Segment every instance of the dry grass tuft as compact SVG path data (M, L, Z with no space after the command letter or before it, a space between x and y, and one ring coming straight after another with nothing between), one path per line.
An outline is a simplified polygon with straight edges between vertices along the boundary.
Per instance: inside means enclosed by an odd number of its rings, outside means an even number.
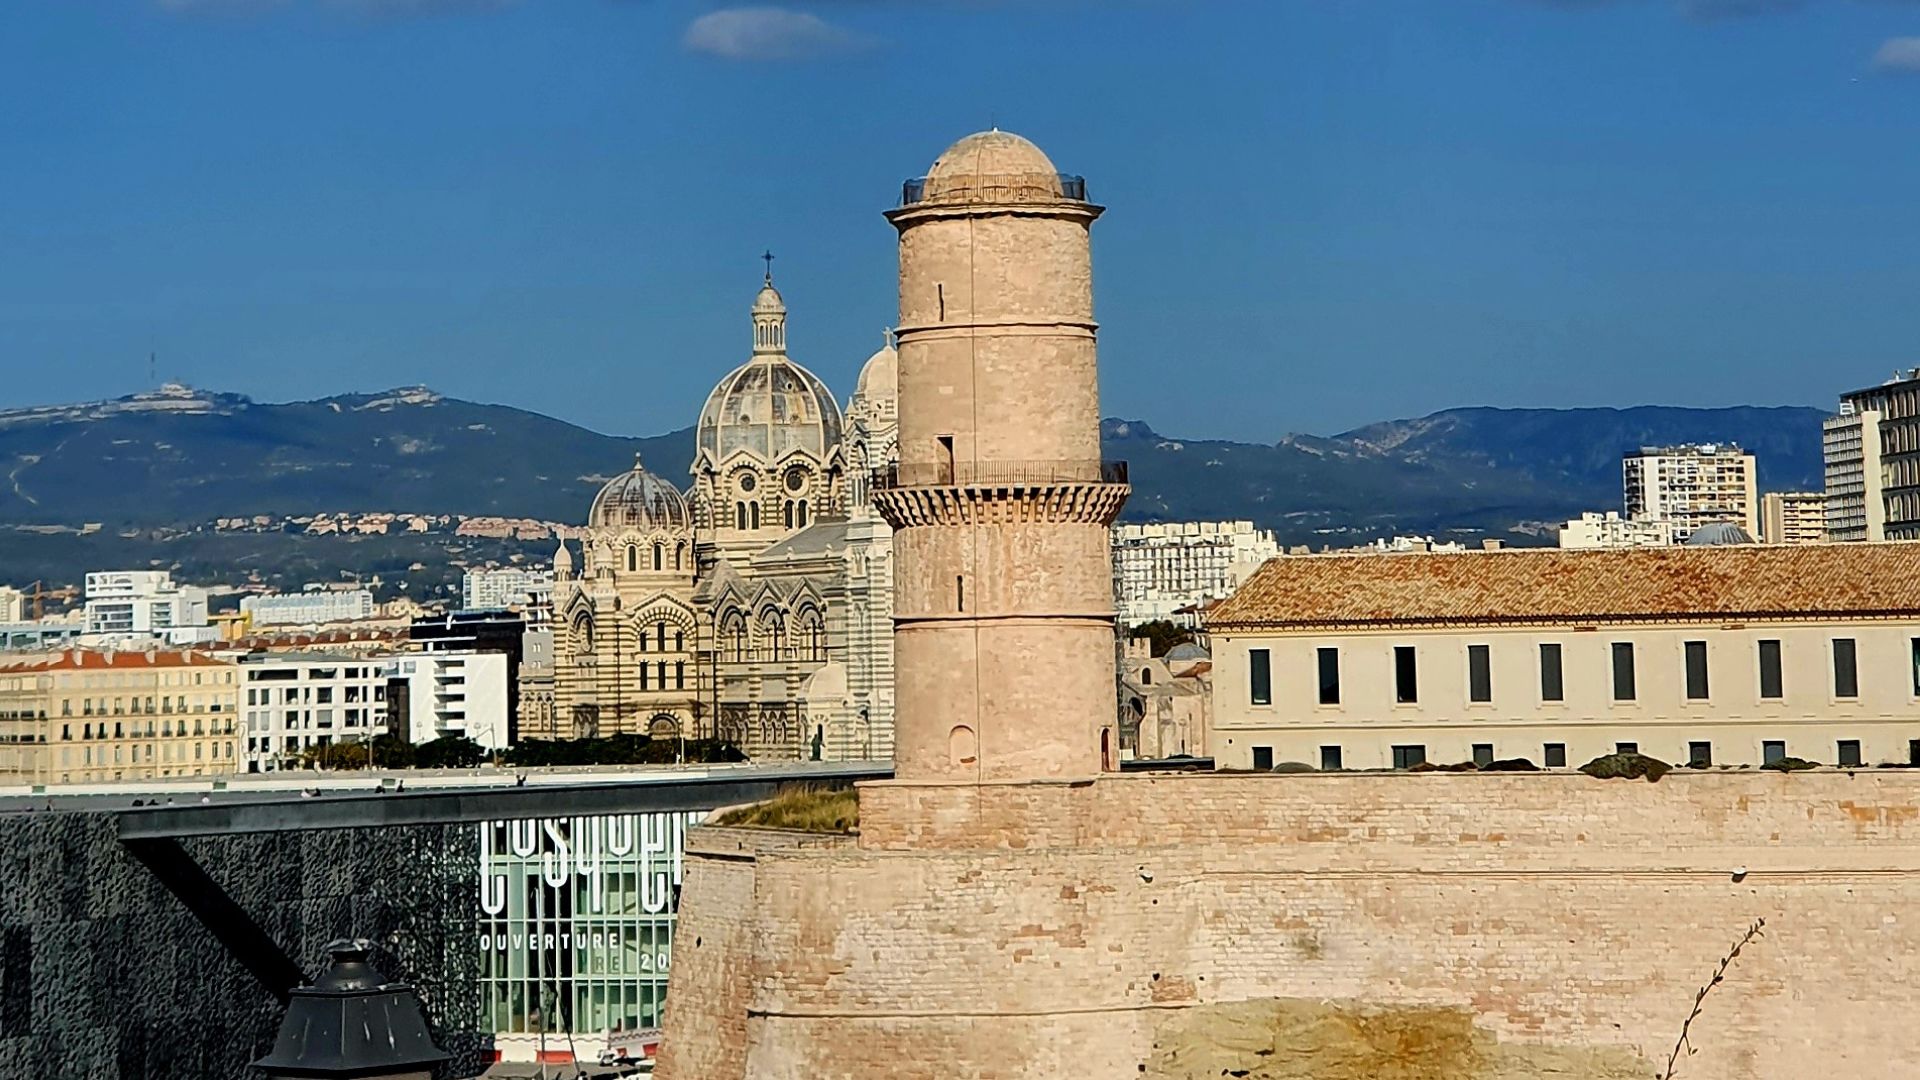
M850 834L858 827L859 805L856 791L851 788L824 788L812 785L793 785L766 801L734 809L722 814L714 824L722 826L742 826L793 830L818 833Z

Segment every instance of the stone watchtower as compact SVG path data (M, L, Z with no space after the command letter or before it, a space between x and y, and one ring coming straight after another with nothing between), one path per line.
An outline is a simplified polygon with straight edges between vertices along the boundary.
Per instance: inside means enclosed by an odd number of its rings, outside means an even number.
M1102 722L1113 713L1114 657L1109 528L1127 496L1124 468L1101 463L1089 228L1103 209L1086 201L1083 179L1060 174L1039 147L1016 135L996 130L967 136L940 156L925 178L906 183L901 206L886 215L899 231L899 467L875 494L875 505L895 529L897 779L1000 781L1088 776L1112 765L1115 748L1102 745Z

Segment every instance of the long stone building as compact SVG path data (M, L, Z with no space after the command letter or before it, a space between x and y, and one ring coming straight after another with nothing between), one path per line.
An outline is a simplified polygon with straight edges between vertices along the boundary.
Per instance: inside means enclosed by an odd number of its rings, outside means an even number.
M866 362L845 414L826 384L787 355L786 304L768 276L752 306L752 355L718 382L699 415L690 487L683 491L640 461L605 485L592 504L578 558L564 542L554 556L555 694L551 730L528 730L531 738L624 734L727 738L756 758L881 759L893 753L891 530L871 505L875 483L893 464L897 434L895 395L897 360L891 339Z

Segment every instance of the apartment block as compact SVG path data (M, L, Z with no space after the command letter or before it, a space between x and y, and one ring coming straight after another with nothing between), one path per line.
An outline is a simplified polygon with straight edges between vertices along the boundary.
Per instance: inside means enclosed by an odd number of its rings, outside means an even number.
M1604 513L1588 512L1563 524L1558 534L1558 547L1565 549L1580 549L1669 546L1674 543L1672 524L1667 522L1629 519L1612 510Z
M297 767L302 754L316 747L367 741L387 731L386 698L388 659L304 653L248 655L239 661L245 740L243 752L246 772L268 772Z
M1805 544L1822 543L1827 540L1826 497L1825 492L1768 492L1761 497L1761 541L1770 544Z
M255 626L317 626L368 619L375 615L375 606L371 591L365 589L343 590L309 589L300 593L272 594L246 597L241 602L241 610Z
M1226 596L1260 564L1280 553L1272 531L1256 529L1252 521L1121 524L1112 528L1112 551L1117 609L1123 625L1181 618L1181 609Z
M1760 532L1754 455L1728 444L1693 444L1664 447L1646 447L1624 454L1622 467L1624 518L1664 522L1672 526L1674 543L1684 543L1694 531L1709 524L1728 523L1738 525L1754 536Z
M508 678L515 659L506 653L487 651L433 651L393 659L382 668L386 680L389 730L420 744L445 736L463 736L488 749L503 749L511 743L510 714L514 711Z
M88 573L85 580L84 618L86 635L101 644L155 640L180 645L213 641L216 632L209 626L206 590L174 583L168 571L107 571Z
M1757 766L1788 755L1843 766L1920 761L1920 544L1746 545L1570 551L1516 551L1406 558L1331 556L1276 560L1210 613L1215 701L1211 752L1222 767L1263 768L1290 760L1330 769L1393 769L1422 764L1523 758L1547 767L1576 766L1603 754L1632 749L1676 764Z
M236 668L232 663L187 651L101 651L72 649L0 666L0 783L45 784L97 782L232 773L239 771Z
M1920 368L1897 373L1883 385L1842 394L1838 412L1823 425L1828 536L1833 540L1920 540Z

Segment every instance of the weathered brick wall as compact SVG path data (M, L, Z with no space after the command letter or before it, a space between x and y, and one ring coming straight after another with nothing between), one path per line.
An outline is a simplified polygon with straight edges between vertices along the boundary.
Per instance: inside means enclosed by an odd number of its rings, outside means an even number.
M1175 1076L1163 1058L1177 1026L1206 1033L1208 1016L1234 1002L1344 1000L1384 1009L1455 1008L1501 1045L1555 1054L1605 1054L1570 1075L1613 1076L1619 1061L1665 1059L1698 988L1749 922L1764 917L1767 935L1745 952L1692 1029L1698 1051L1682 1075L1740 1080L1920 1076L1920 1047L1908 1020L1920 1002L1920 773L1677 773L1656 784L1553 775L1115 777L1080 786L864 788L860 850L762 850L726 880L735 979L721 990L684 983L677 953L667 1043L693 1042L724 1021L733 1057L699 1073L663 1068L664 1078ZM1494 1071L1480 1051L1430 1072L1437 1079L1533 1074ZM695 861L682 919L705 919L707 862ZM1251 1076L1284 1075L1271 1060L1250 1061Z
M0 863L13 871L0 896L0 1076L58 1080L215 1080L254 1076L247 1064L268 1050L282 1014L270 997L153 876L121 848L111 814L41 812L9 815L0 829ZM436 1023L439 1042L457 1058L448 1075L473 1076L489 1036L479 1032L477 913L472 894L478 846L473 828L457 826L283 834L199 840L185 846L215 880L311 973L323 962L326 941L364 935L380 944L374 962L389 977L415 984Z

